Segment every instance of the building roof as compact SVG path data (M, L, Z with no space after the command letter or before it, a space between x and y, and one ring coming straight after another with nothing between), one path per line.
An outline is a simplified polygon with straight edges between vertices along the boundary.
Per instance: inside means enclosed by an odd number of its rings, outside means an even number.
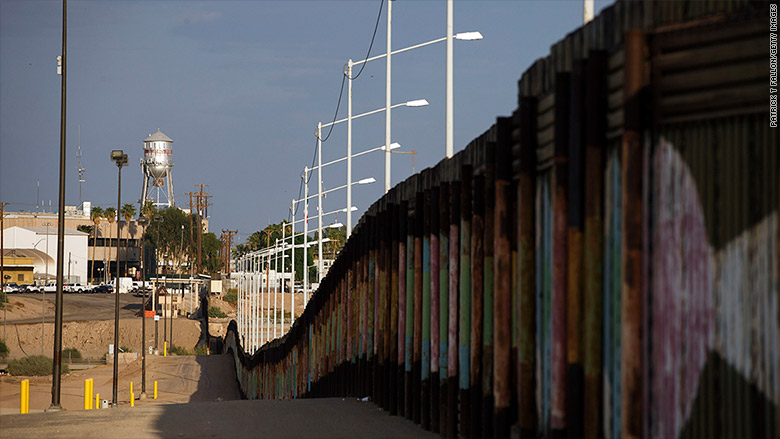
M9 249L5 248L3 252L3 258L30 258L37 259L43 261L47 258L47 254L42 251L35 249ZM53 261L53 258L49 258L49 259Z
M34 232L34 233L42 235L57 235L58 228L54 226L48 227L26 227L14 226L17 227ZM72 236L88 236L88 234L74 229L66 228L64 229L65 235Z
M153 142L158 141L173 142L173 140L163 133L162 133L160 129L158 127L158 130L154 132L155 133L148 135L150 136L143 141L145 142Z

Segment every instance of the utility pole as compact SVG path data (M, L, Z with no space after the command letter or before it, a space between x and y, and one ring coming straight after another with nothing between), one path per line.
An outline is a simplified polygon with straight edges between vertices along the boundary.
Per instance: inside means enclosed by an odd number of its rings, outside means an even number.
M220 239L223 241L223 245L221 246L222 252L222 261L224 269L224 273L229 276L230 272L230 252L232 248L232 243L233 237L239 232L236 230L232 231L223 229L222 234Z
M194 186L199 187L199 192L195 194L196 198L196 207L198 215L197 222L198 231L197 238L197 267L198 273L202 273L202 219L207 216L208 208L209 204L207 199L211 197L207 192L204 192L204 188L209 186L205 184L197 184Z
M4 258L3 235L3 231L4 207L7 202L0 202L0 292L4 292L4 284L5 280L4 267ZM4 310L3 314L4 314L3 340L7 340L6 334L7 326L7 307L4 303L3 310Z

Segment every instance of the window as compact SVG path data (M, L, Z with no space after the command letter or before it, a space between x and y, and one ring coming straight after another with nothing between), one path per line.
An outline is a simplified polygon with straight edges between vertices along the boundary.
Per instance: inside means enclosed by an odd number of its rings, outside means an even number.
M18 274L17 277L17 282L23 282L24 280L24 275L22 274Z

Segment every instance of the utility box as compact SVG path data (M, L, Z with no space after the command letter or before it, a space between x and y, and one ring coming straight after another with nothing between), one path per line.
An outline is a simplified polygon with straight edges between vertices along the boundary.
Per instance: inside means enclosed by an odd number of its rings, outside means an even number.
M104 399L101 402L100 408L102 409L106 409L109 408L109 401Z
M222 292L222 280L211 280L210 283L210 293L213 294L221 294Z

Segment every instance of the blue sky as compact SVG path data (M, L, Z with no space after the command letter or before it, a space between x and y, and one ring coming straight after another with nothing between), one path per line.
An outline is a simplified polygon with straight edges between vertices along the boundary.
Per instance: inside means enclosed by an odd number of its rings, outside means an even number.
M123 171L122 201L135 203L142 194L142 141L158 128L173 139L173 177L177 204L184 206L196 183L209 184L211 230L239 229L239 242L256 230L287 217L291 199L298 197L301 172L313 159L316 123L332 121L346 61L365 58L378 12L380 0L326 1L135 1L71 0L68 4L68 71L66 204L78 204L76 161L79 125L81 133L82 165L87 169L82 198L105 208L116 204L116 168L108 159L111 149L124 149L131 162ZM56 73L56 57L61 51L61 2L52 0L0 0L0 201L9 202L8 210L35 211L37 180L43 205L57 207L59 152L60 78ZM547 54L550 46L582 23L582 6L580 1L455 1L454 32L480 30L485 39L475 42L455 41L455 152L491 126L497 116L509 115L517 105L517 81L534 60ZM392 138L406 151L415 150L414 172L436 164L444 155L444 110L445 44L441 43L392 57L392 103L424 98L431 104L423 108L400 108L392 111ZM445 0L393 1L393 50L445 36ZM374 176L378 182L353 188L354 222L383 192L384 158L376 152L353 160L353 180ZM353 83L353 114L385 107L385 62L373 61ZM384 117L381 113L353 123L353 152L384 144ZM323 147L323 162L346 155L346 124L339 124ZM393 186L412 174L411 154L395 154L392 163ZM345 184L345 166L336 165L322 169L325 189ZM386 6L371 55L386 52ZM327 212L346 206L345 191L330 193L322 208ZM346 88L338 117L346 117ZM609 3L596 2L597 12Z

